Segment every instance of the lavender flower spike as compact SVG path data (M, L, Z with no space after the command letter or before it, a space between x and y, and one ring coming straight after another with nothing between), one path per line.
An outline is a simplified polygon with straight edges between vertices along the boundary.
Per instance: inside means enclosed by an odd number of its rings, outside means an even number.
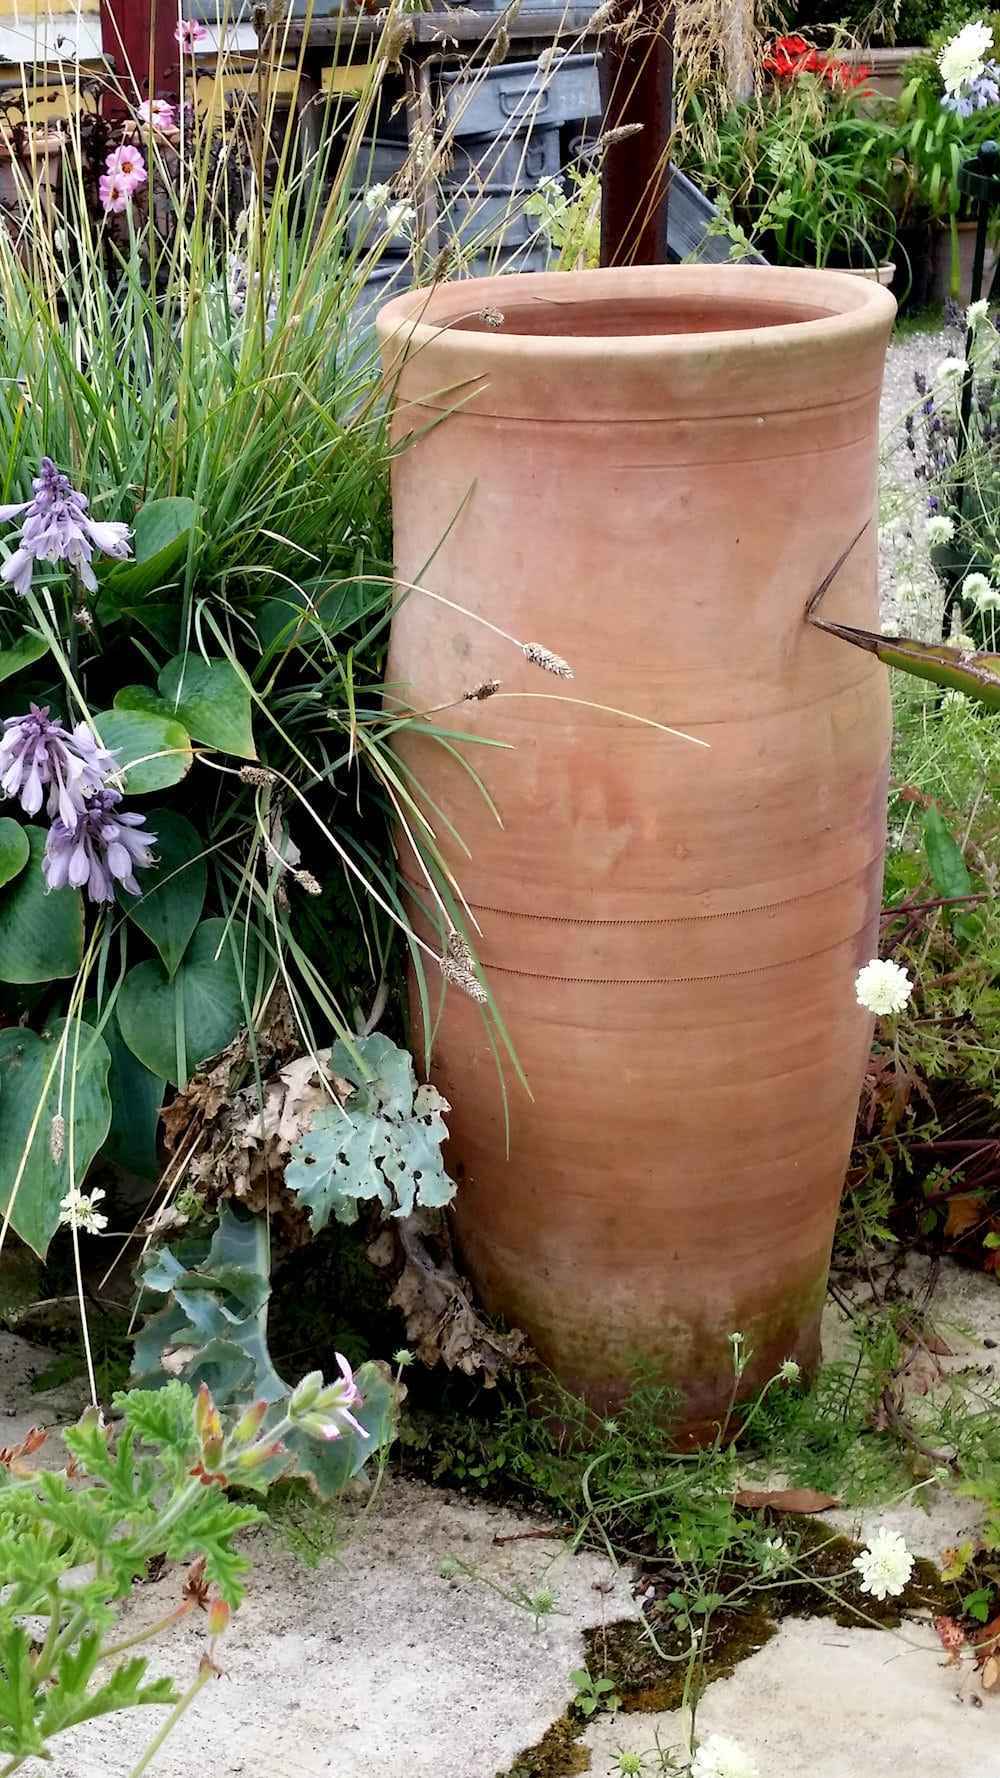
M60 819L53 821L48 834L43 866L47 888L85 887L90 900L97 903L114 901L116 881L130 894L142 893L134 870L152 865L156 834L134 831L145 824L145 816L119 809L121 794L107 787L97 792L85 807L73 830Z
M39 475L33 480L33 498L28 502L0 506L0 522L23 517L18 546L0 568L0 579L24 597L31 589L34 561L67 562L90 592L98 587L91 563L94 549L122 561L131 555L130 528L122 522L96 522L88 516L88 501L56 467L50 458L42 457Z
M114 755L100 745L84 722L71 733L49 716L49 708L31 705L27 715L5 719L0 734L0 795L17 798L28 816L38 814L47 791L49 817L58 817L70 832L75 829L89 797L104 787L108 773L115 769Z

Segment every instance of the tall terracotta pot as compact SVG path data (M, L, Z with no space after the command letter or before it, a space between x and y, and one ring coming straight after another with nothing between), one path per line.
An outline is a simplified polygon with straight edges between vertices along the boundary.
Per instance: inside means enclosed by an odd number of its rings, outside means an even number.
M428 802L428 814L483 931L478 949L533 1095L509 1078L509 1140L493 1052L478 1007L450 989L434 1042L433 1077L450 1101L459 1242L488 1307L522 1328L560 1378L602 1410L620 1401L638 1358L680 1392L686 1432L703 1436L722 1413L732 1385L730 1334L741 1331L754 1355L743 1382L750 1391L786 1357L815 1363L830 1249L871 1030L854 997L855 971L877 951L890 722L885 670L804 623L805 601L875 509L878 398L894 301L879 285L829 272L687 265L490 279L407 293L384 308L378 321L401 449L393 468L396 573L568 658L574 682L551 680L486 627L416 593L395 616L388 678L416 710L438 706L494 675L506 694L434 718L508 744L510 751L462 746L497 803L502 829L470 778L433 742L405 736L399 750L471 851L466 858ZM876 541L872 525L826 595L826 613L867 628L876 620ZM710 744L700 748L613 711L673 725Z

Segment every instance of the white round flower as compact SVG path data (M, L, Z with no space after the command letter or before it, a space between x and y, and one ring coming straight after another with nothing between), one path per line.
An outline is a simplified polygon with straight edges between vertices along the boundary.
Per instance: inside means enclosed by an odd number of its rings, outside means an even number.
M970 304L967 309L966 314L967 325L973 331L989 318L989 302L988 298L983 297Z
M954 535L954 520L943 514L933 514L925 521L925 537L928 545L942 544L951 541Z
M402 201L398 201L387 206L385 214L385 229L391 233L400 228L407 227L416 220L416 211L414 207Z
M772 1536L764 1541L757 1549L758 1565L763 1574L773 1574L786 1567L791 1559L787 1544L781 1536Z
M914 1560L900 1534L881 1527L870 1537L866 1546L851 1565L861 1576L859 1584L861 1590L880 1601L889 1596L898 1596L904 1591L913 1571Z
M101 1233L108 1226L108 1217L96 1209L97 1203L105 1198L105 1191L96 1188L88 1195L74 1187L60 1203L60 1223L93 1234Z
M935 371L935 380L940 381L958 381L964 376L966 368L966 360L951 356L942 360Z
M789 1384L799 1381L801 1374L801 1367L797 1361L789 1357L784 1359L779 1367L778 1375L783 1382Z
M966 633L958 631L951 638L952 645L964 652L976 652L978 646L976 640Z
M983 572L975 571L966 576L962 583L960 596L963 602L979 605L982 598L992 591L988 577Z
M948 94L956 94L967 83L981 75L985 61L993 43L993 34L989 25L981 20L969 23L944 45L938 56L938 64L943 84Z
M956 689L950 689L942 692L941 701L942 708L947 707L957 708L969 704L970 700L967 695Z
M875 958L864 966L857 975L855 986L858 1004L876 1015L894 1014L902 1010L910 999L914 986L906 969L892 961Z
M699 1746L690 1768L691 1778L759 1778L759 1770L755 1761L728 1735L717 1733L709 1735Z
M983 613L1000 611L1000 593L991 587L976 600L978 612Z
M369 187L364 195L363 201L366 208L373 212L381 208L389 202L391 194L389 185L385 183L378 183Z

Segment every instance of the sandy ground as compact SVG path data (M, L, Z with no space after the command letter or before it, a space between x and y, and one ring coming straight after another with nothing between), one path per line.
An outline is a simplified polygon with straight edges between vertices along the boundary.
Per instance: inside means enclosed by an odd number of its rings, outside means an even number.
M354 1501L341 1512L339 1549L315 1569L306 1569L269 1526L245 1540L253 1568L247 1597L222 1648L223 1676L203 1692L153 1768L177 1778L365 1778L497 1778L561 1716L572 1694L568 1673L583 1660L582 1630L636 1615L629 1575L596 1555L571 1555L557 1541L503 1541L538 1526L508 1510L410 1482L389 1479L371 1511ZM891 1778L941 1770L953 1778L1000 1778L1000 1696L984 1698L971 1675L960 1688L926 1622L907 1623L901 1637L867 1628L842 1629L827 1620L787 1620L768 1645L708 1689L699 1714L700 1731L733 1735L756 1758L761 1778ZM995 1281L945 1265L935 1299L935 1324L955 1349L946 1366L1000 1371L1000 1292ZM124 1778L155 1727L158 1711L87 1727L63 1739L49 1778ZM976 1506L939 1488L927 1502L864 1515L830 1514L831 1527L867 1535L877 1523L901 1530L916 1553L932 1556L977 1528ZM7 1413L0 1438L10 1443L32 1423L66 1417L72 1394L30 1395L30 1376L46 1356L8 1334L0 1337L0 1371ZM679 1718L630 1713L598 1718L586 1731L592 1772L611 1775L622 1748L649 1756L682 1742ZM204 1643L203 1625L189 1620L160 1645L154 1665L182 1679L195 1671ZM130 1630L158 1619L174 1601L181 1577L171 1572L137 1591L124 1611ZM503 1593L544 1587L556 1594L557 1612L540 1627ZM836 1351L843 1332L840 1312L830 1305L824 1343ZM442 1579L441 1562L452 1555L478 1576ZM914 1261L913 1284L920 1285L922 1262Z

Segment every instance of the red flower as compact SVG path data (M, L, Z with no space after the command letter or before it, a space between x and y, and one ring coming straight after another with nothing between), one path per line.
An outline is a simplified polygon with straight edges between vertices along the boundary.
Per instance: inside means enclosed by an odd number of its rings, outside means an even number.
M763 58L762 67L782 78L789 78L804 72L823 72L824 60L805 38L797 34L783 36L776 39L769 54Z
M822 70L823 75L832 88L840 88L844 90L852 90L864 85L872 73L871 66L836 60L826 60Z

